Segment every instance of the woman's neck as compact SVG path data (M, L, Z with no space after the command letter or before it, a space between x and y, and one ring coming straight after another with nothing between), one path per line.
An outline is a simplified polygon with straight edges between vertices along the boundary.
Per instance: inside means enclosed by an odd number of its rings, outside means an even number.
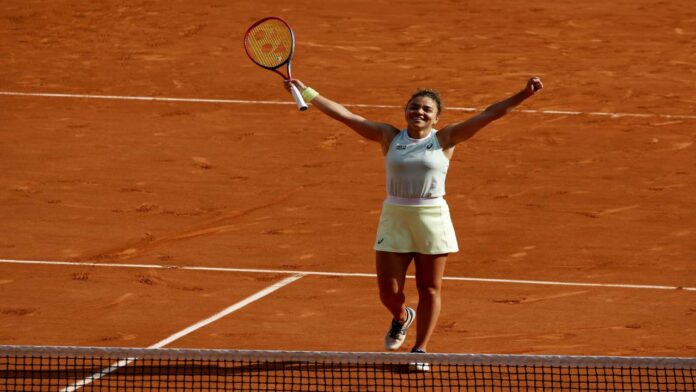
M408 128L407 131L408 136L413 139L422 139L428 136L429 136L432 131L432 128L420 129L414 129Z

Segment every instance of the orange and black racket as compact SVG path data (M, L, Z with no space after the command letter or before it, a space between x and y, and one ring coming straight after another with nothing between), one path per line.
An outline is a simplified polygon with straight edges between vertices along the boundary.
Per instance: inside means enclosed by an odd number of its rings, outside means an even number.
M279 75L285 80L291 80L291 63L294 51L295 40L293 31L287 22L277 17L267 17L254 23L247 31L244 38L244 47L249 58L256 64L266 69L273 71ZM300 111L304 111L308 107L297 88L291 84L291 93ZM279 69L285 64L287 67L287 74L282 73Z

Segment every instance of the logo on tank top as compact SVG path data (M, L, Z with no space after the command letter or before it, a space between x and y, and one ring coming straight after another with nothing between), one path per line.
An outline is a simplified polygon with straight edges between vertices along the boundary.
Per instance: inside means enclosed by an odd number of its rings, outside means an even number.
M428 150L432 149L433 145L433 143L431 142L427 144L426 149Z
M396 150L405 150L407 147L407 145L403 145L397 144L396 146Z

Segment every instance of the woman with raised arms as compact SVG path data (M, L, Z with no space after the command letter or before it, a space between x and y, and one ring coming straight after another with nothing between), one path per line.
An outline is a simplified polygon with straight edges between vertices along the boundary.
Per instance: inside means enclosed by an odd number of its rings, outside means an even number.
M440 313L442 281L448 254L459 250L448 207L444 198L446 174L456 145L466 141L487 125L503 116L544 87L539 77L531 77L521 91L506 99L489 106L483 111L465 120L447 125L438 130L435 126L443 109L440 95L432 89L418 89L408 100L405 107L406 128L400 129L392 125L368 120L352 112L345 107L323 96L296 79L284 82L287 89L293 84L301 91L305 100L330 117L344 124L366 139L379 143L385 156L387 196L384 202L375 241L377 279L381 301L391 314L392 320L384 340L384 347L389 350L399 349L406 338L406 333L418 314L415 342L411 352L420 353L425 352ZM413 260L416 268L416 283L419 299L416 311L405 305L404 284L408 267Z

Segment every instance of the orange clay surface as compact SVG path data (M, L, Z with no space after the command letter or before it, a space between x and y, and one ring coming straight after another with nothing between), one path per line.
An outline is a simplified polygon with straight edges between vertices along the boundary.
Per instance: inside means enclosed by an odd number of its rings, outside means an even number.
M242 35L251 22L271 14L284 17L295 27L297 39L294 75L337 102L368 105L351 109L370 119L403 125L402 105L415 87L428 86L442 91L446 107L440 125L473 116L460 108L481 109L518 91L532 74L543 78L545 90L456 150L447 181L447 197L462 250L449 258L447 276L561 282L661 285L672 289L601 287L453 280L445 281L441 319L428 349L433 352L696 356L696 4L692 1L514 1L510 0L409 2L376 0L298 1L237 1L107 2L6 0L0 7L0 88L3 92L80 94L240 100L236 103L182 102L0 95L0 298L0 344L149 346L289 276L286 271L337 272L337 276L306 276L168 345L174 347L310 350L380 351L389 316L379 303L374 277L340 274L374 272L372 242L385 190L381 149L313 109L298 113L278 76L252 65L242 50ZM8 260L56 261L262 269L270 272L11 264ZM417 302L414 283L408 280L407 303Z

